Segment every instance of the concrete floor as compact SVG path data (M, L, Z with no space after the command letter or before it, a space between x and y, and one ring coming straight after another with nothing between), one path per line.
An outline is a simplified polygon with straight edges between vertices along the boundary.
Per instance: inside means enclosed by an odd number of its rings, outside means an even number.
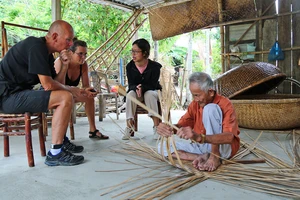
M85 161L82 165L67 167L60 166L56 167L49 167L44 164L45 158L40 156L37 133L33 130L33 140L35 164L33 168L28 167L25 149L24 137L10 137L10 157L3 157L3 149L1 145L0 152L0 200L17 200L21 199L42 200L49 200L62 199L66 200L97 199L112 199L113 196L120 193L120 191L114 191L104 196L99 196L104 192L103 188L115 185L147 170L146 169L132 170L127 170L115 172L95 172L98 170L116 170L132 168L137 166L124 165L125 159L131 159L130 157L113 152L120 144L121 132L119 127L115 125L109 117L106 117L103 122L97 122L97 127L104 133L110 136L109 140L94 141L88 138L88 123L86 117L79 117L75 126L75 144L83 145L85 149L81 155L85 155ZM173 194L165 199L187 199L191 200L196 199L241 199L246 200L287 199L285 198L252 191L221 183L210 180L207 180L181 192ZM139 132L137 135L143 137L143 140L154 146L155 142L152 138L152 120L145 115L139 115ZM271 132L266 132L261 139L261 143L277 155L284 157L283 152L278 150L278 146L274 145ZM248 133L255 138L259 133L259 131L241 129L241 138L248 138L244 135ZM170 113L175 124L184 111L173 111ZM125 126L125 114L123 112L117 122L123 129ZM50 148L51 135L47 137L46 148ZM111 119L116 119L116 114L111 114ZM281 134L280 139L284 140L285 134ZM0 144L3 144L3 139L1 136ZM122 199L118 197L116 199Z

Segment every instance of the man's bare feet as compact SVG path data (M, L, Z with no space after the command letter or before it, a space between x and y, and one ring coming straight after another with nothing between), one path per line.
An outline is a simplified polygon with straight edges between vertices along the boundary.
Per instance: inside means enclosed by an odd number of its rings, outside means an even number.
M199 167L199 170L203 170L211 172L216 170L221 164L220 158L219 157L212 154L211 153L208 159L201 169Z
M178 150L177 151L177 152L179 156L180 159L185 160L193 161L194 160L200 155L196 154L190 153L184 151ZM172 157L175 158L177 158L175 153L172 153Z
M201 170L204 166L204 165L208 159L209 158L209 154L207 152L206 154L196 155L198 156L194 159L192 163L195 168Z

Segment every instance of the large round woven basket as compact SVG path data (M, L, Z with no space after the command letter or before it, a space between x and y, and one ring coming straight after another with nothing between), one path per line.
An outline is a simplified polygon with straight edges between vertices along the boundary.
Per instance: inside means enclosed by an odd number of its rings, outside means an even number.
M237 114L238 123L240 127L255 129L267 129L272 130L300 128L300 95L273 95L267 94L268 92L276 87L286 79L286 75L280 71L280 69L270 63L258 62L247 63L230 70L225 73L214 81L215 86L218 93L231 99Z
M271 130L290 129L300 127L300 95L270 94L266 94L262 95L254 95L240 96L233 99L231 101L233 104L236 112L239 125L241 127L253 129L267 129Z
M248 95L265 94L280 84L286 77L286 75L280 71L280 69L273 65L269 63L259 62L254 62L252 63L247 63L232 69L223 74L218 78L214 82L217 92L222 95L226 97L231 98L235 96L243 94L244 95Z

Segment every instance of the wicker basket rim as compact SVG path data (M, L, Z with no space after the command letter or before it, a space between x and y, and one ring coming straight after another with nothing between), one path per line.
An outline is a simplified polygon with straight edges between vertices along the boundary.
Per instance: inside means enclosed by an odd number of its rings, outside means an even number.
M284 78L287 76L283 73L278 73L280 74L277 74L263 78L256 82L248 86L243 88L228 96L228 98L231 98L236 96L248 90L249 89L253 88L253 87L268 81L272 79L283 77ZM272 89L276 87L278 85L274 85L274 87ZM268 92L267 90L266 92Z
M300 98L290 98L286 99L242 99L244 100L238 99L239 100L231 99L232 104L233 103L241 103L248 104L252 103L269 104L275 104L279 103L283 104L288 103L286 104L295 103L300 103Z

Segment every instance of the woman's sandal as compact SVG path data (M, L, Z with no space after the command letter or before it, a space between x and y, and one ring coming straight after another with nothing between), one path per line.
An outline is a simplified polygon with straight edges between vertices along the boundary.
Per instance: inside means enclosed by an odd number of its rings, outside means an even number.
M104 140L109 139L109 136L107 136L103 134L98 130L97 129L93 132L91 132L90 130L89 135L90 133L89 138L99 139L100 140ZM100 136L98 135L97 134L98 131L101 135Z

